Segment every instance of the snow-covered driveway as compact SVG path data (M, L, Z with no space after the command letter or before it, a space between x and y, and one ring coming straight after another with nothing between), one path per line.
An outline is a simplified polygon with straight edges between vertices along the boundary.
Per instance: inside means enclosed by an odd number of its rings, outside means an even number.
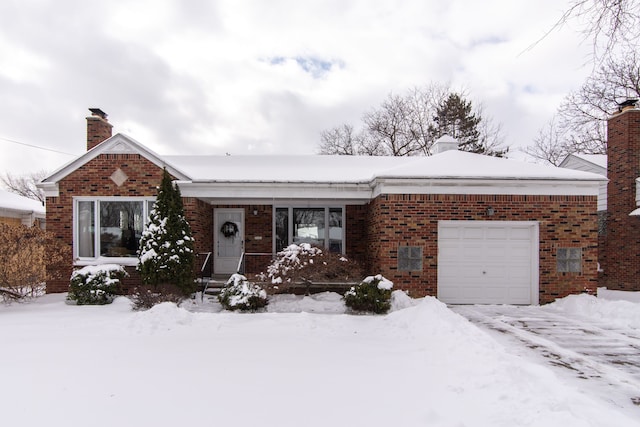
M591 316L586 313L577 313L556 304L546 306L513 306L497 305L475 306L451 306L452 310L462 315L502 341L509 344L521 344L506 346L513 352L524 357L536 359L555 368L567 380L576 382L586 392L628 409L635 407L640 415L640 332L596 316Z

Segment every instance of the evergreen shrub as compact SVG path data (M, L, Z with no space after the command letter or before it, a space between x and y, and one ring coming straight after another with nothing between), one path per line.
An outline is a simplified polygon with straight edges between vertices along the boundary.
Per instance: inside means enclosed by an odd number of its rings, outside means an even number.
M190 226L185 217L181 195L178 187L173 183L170 175L165 168L155 204L151 212L140 242L140 248L138 252L139 263L137 267L144 285L151 286L153 292L157 293L170 288L186 296L194 292L195 286L193 269L195 260L194 243Z
M128 275L123 266L115 264L105 264L96 266L87 266L73 272L71 276L69 291L67 300L74 302L78 305L99 305L110 304L118 293L120 280Z
M366 312L370 312L378 314L385 314L390 308L391 291L393 287L393 283L381 275L367 277L359 284L353 287L344 294L345 305L355 311Z
M238 274L233 274L224 287L218 296L219 303L227 310L256 311L268 305L268 299L266 291L256 284L249 282L245 276Z

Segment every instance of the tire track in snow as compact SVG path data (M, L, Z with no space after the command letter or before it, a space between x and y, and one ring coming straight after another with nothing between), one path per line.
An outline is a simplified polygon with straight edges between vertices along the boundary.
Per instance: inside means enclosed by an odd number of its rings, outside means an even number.
M583 392L596 395L621 407L628 408L636 413L640 414L640 337L631 332L609 327L584 319L574 319L562 314L554 313L539 307L509 306L493 306L454 306L450 308L507 344L509 349L519 355L533 358L555 368L560 374L575 380Z

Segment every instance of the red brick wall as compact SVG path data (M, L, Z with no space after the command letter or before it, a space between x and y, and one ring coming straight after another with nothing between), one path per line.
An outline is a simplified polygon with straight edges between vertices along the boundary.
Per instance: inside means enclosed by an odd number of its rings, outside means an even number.
M183 198L183 204L185 212L185 216L190 225L195 242L195 247L196 253L205 252L209 252L213 250L213 243L212 239L213 233L213 218L212 214L213 210L211 205L197 198Z
M112 126L107 120L100 117L94 116L90 116L86 118L87 120L87 150L91 149L112 136Z
M46 203L47 213L47 231L52 232L63 244L72 246L73 226L72 222L73 210L73 196L155 196L162 177L163 170L137 154L102 154L81 167L59 182L59 197L47 197ZM63 272L62 279L47 282L47 293L68 292L69 279L74 261L69 259L68 270ZM118 167L127 174L128 178L119 188L109 177Z
M640 217L632 217L628 214L637 207L635 200L636 187L635 179L640 177L640 109L631 109L612 117L608 122L608 200L606 229L600 252L601 272L598 285L611 289L640 291Z
M365 205L348 205L345 209L344 229L345 237L345 254L349 257L363 264L366 269L368 266L368 257L367 236L369 204Z
M372 265L378 266L378 270L369 272L373 274L381 273L395 283L396 287L409 291L412 296L437 295L438 220L448 220L539 221L539 235L540 255L539 261L540 303L546 303L569 294L580 293L586 288L595 289L597 282L596 274L597 264L597 196L455 195L382 195L372 201L369 216L370 227L368 245ZM583 273L557 273L555 256L557 247L583 247ZM403 272L397 270L397 250L400 245L422 246L423 250L423 270L418 272ZM493 216L486 216L486 209L490 206L496 211Z

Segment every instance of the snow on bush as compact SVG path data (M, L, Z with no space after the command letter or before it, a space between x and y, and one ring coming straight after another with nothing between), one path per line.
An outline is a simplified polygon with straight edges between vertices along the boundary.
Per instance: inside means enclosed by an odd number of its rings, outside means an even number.
M267 268L266 278L269 282L279 288L288 284L315 282L346 282L358 280L362 275L361 269L357 263L344 257L343 255L326 251L318 247L313 246L308 243L302 243L298 245L293 244L281 251Z
M79 305L102 305L111 303L116 295L120 284L120 280L128 275L123 266L115 264L103 264L105 265L87 266L73 272L71 276L69 292L67 297L68 301L72 301Z
M391 304L391 291L393 287L393 283L379 274L378 275L366 277L360 284L353 287L344 294L345 304L354 311L371 312L381 314L389 311Z
M165 169L163 175L157 198L141 237L138 253L139 262L137 267L144 285L153 287L152 292L157 293L164 289L170 289L172 294L179 293L183 295L190 295L194 290L193 264L195 259L194 243L190 226L184 215L184 209L179 188L172 181L171 177Z
M230 278L218 296L218 300L224 308L228 310L255 311L268 305L268 299L266 291L256 284L249 282L245 276L238 274L234 274Z

